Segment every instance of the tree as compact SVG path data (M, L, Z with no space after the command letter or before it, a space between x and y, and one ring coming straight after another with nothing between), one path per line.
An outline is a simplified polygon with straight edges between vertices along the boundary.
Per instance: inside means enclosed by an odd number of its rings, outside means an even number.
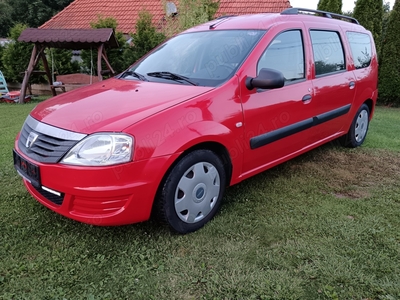
M382 27L382 31L379 42L379 44L382 48L383 41L385 40L386 35L386 31L389 18L390 14L390 4L389 2L385 2L383 6L383 14Z
M25 0L0 0L0 36L6 36L10 29L12 27L16 24L21 23L27 24L28 27L38 27L47 21L57 13L72 2L74 0L43 0L39 1Z
M341 14L342 14L342 0L320 0L317 6L317 9L320 10L334 13Z
M12 14L12 7L4 0L0 0L0 37L6 37L8 33L10 28L10 24L12 23L11 12Z
M135 26L135 33L131 35L132 41L132 46L126 48L124 52L124 60L131 64L140 58L159 44L167 38L163 33L158 32L152 22L152 16L149 12L143 11L139 13L139 18Z
M400 47L400 40L398 37L398 32L400 32L400 1L396 0L393 9L390 14L386 31L385 38L382 44L380 64L379 81L379 100L386 104L391 104L400 105L400 56L398 50Z
M10 36L9 36L12 41L7 45L3 51L2 59L3 61L4 74L8 81L13 82L21 82L23 77L20 73L24 71L27 67L29 63L33 46L34 45L22 42L18 42L17 40L21 33L27 26L22 24L16 24L10 31Z
M367 29L371 31L376 42L378 53L380 52L380 37L382 32L383 10L384 6L383 5L383 0L357 0L354 10L353 17L357 19L360 23L362 25Z

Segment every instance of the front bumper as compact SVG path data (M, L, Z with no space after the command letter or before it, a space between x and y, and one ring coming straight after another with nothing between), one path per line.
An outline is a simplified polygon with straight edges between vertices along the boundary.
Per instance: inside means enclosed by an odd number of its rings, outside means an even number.
M34 186L24 177L24 183L30 194L46 207L66 217L85 223L103 226L121 225L141 222L149 219L154 199L159 185L168 168L180 154L165 156L113 166L99 167L80 167L60 164L46 164L35 162L19 151L17 140L15 146L16 152L25 159L40 167L40 186Z

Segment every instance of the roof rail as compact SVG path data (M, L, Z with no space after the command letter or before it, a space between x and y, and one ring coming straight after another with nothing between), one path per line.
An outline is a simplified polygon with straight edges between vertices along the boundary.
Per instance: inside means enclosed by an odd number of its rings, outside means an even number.
M355 24L359 24L358 20L352 17L347 16L339 14L324 11L302 8L289 8L281 12L281 15L294 15L301 14L304 12L309 13L313 13L320 16L332 19L332 18L350 21L350 22Z
M236 15L223 15L225 16L221 16L215 19L216 23L213 24L209 26L209 29L213 29L218 25L224 21L224 20L229 18L232 17L236 17Z
M218 20L231 17L235 17L238 15L225 15L221 16L215 19L216 20Z

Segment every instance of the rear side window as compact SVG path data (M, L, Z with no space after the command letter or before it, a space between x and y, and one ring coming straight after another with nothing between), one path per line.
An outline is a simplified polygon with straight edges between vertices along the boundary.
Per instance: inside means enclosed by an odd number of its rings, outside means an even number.
M304 53L302 35L300 30L293 30L281 33L275 37L261 56L257 66L257 73L263 68L269 68L277 70L283 73L286 81L294 81L305 77Z
M346 32L351 50L354 63L356 69L366 68L370 65L371 61L372 46L370 36L366 34L362 33L352 32Z
M313 50L314 59L315 67L315 71L317 76L331 73L341 71L346 69L345 62L344 52L342 44L338 32L330 31L315 30L311 30L310 32Z

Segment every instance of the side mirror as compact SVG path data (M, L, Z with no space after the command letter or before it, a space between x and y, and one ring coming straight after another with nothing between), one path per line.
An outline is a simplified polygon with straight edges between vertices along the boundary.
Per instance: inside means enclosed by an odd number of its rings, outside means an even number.
M259 73L257 77L253 78L251 77L247 77L246 80L246 85L247 89L251 90L255 88L268 89L273 89L280 88L284 86L285 80L283 75L282 72L272 69L266 68L262 68Z

